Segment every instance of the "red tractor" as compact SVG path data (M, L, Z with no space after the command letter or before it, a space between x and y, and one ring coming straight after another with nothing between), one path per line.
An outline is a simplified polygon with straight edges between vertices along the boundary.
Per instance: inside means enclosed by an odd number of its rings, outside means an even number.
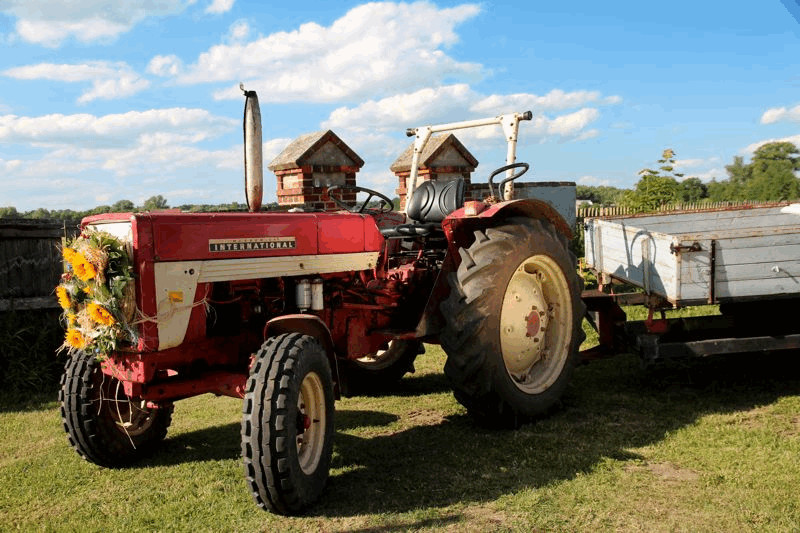
M108 467L124 466L152 451L165 437L175 401L208 392L243 398L242 449L247 484L260 507L284 514L297 513L319 497L328 477L334 428L334 400L371 383L400 379L423 349L422 343L441 343L448 357L444 370L458 399L476 418L513 425L548 412L557 402L567 385L582 339L582 282L569 249L570 227L550 203L535 199L513 199L513 181L527 170L528 164L514 162L518 123L531 118L531 112L409 130L416 138L404 222L386 227L393 202L378 191L354 188L380 200L380 207L343 203L347 188L330 187L329 196L346 209L336 212L174 213L103 214L82 220L84 234L97 229L114 236L127 248L132 271L133 343L120 342L101 358L95 350L73 350L62 379L61 412L70 443L86 460ZM464 180L416 183L418 158L432 132L500 123L509 143L507 164L490 176L490 199L464 203ZM260 120L255 94L248 91L245 118L246 183L251 211L261 205ZM506 176L496 187L492 179L503 172Z

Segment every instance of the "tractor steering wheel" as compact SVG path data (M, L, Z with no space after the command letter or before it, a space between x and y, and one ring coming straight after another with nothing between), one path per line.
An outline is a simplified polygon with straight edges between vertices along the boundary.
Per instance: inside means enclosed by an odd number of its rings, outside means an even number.
M527 172L529 168L529 164L524 162L519 162L517 163L509 164L501 167L492 172L488 180L490 195L494 195L493 188L493 178L499 174L508 170L518 168L522 168L522 170L515 173L501 181L498 186L498 191L497 198L502 198L501 193L506 183L517 179Z
M377 191L363 187L352 185L335 185L328 187L327 192L329 197L339 208L355 213L363 213L367 208L368 203L373 197L377 197L381 202L380 207L376 210L380 213L392 211L394 207L393 202L388 197ZM338 190L344 192L355 191L356 194L363 192L368 194L368 198L360 204L357 203L355 206L349 206L340 198L332 193Z

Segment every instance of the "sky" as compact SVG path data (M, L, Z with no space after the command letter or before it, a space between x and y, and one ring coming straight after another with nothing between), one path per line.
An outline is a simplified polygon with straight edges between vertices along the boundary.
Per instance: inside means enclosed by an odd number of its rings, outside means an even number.
M403 132L410 127L531 110L534 118L520 126L518 159L533 165L522 181L572 181L587 185L634 186L639 169L652 166L666 147L676 151L679 171L705 180L726 178L725 165L768 141L785 139L800 145L800 0L619 1L373 2L202 0L0 0L0 206L79 210L127 199L139 204L152 195L162 194L170 204L244 202L240 81L259 94L263 124L265 165L298 135L330 128L366 162L357 177L358 183L394 197L397 181L388 168L410 142ZM505 142L492 127L455 133L480 163L471 180L481 182L505 160ZM265 168L265 202L275 201L275 176Z

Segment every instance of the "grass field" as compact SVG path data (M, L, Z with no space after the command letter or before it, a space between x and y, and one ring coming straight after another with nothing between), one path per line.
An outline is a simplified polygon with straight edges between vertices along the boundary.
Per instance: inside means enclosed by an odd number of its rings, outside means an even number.
M176 403L173 427L160 453L135 467L118 470L101 469L80 459L67 443L54 400L44 398L21 405L0 404L0 530L97 531L179 530L184 531L395 531L439 529L457 531L513 530L578 531L797 531L800 526L800 460L800 365L795 360L798 354L731 357L644 369L635 356L625 355L579 367L558 413L514 432L477 428L455 401L441 372L445 357L438 347L431 346L417 361L417 371L384 396L348 398L337 403L335 446L331 478L322 500L303 517L283 518L257 510L246 488L239 453L240 401L208 395Z

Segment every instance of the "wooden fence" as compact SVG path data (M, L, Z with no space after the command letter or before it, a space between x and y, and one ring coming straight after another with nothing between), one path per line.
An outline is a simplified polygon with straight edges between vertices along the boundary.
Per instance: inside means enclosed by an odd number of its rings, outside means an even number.
M76 223L50 220L0 219L0 311L42 309L57 307L58 305L53 293L62 272L62 261L59 248L64 237L75 233Z
M766 207L782 205L786 205L788 202L767 202L737 201L723 201L719 202L704 202L673 204L665 205L656 211L657 213L678 212L749 207ZM621 216L639 214L651 214L653 213L640 213L630 208L619 206L612 206L608 207L598 206L584 206L577 206L577 218L581 220L585 218L594 217Z

